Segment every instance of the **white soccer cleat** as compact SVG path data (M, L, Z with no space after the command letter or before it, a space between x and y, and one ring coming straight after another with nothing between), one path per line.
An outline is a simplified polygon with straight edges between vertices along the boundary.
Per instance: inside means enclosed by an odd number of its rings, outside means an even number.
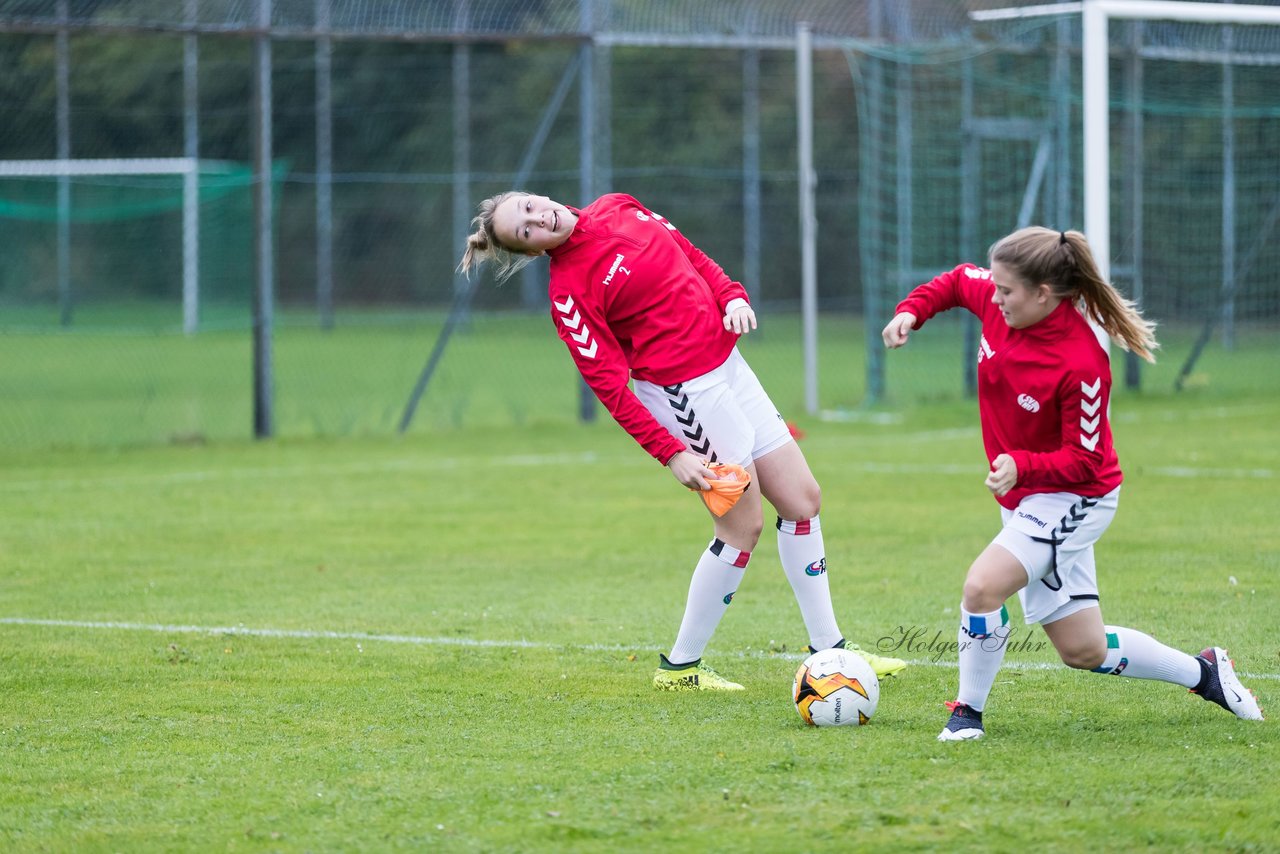
M1216 703L1242 719L1253 720L1263 720L1264 716L1254 694L1241 683L1234 670L1234 666L1225 649L1218 647L1204 649L1197 657L1207 672L1207 678L1202 688L1191 690L1205 699Z

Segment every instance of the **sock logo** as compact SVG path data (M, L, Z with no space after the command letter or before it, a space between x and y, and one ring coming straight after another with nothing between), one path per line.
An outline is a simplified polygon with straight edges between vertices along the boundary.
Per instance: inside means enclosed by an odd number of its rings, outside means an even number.
M1127 658L1122 657L1116 667L1111 671L1111 675L1121 675L1129 663Z
M962 611L961 630L972 639L982 640L994 635L1004 638L1010 633L1006 630L1001 636L998 630L1006 628L1008 621L1008 615L1006 606L1002 605L998 614L999 626L991 626L988 622L993 622L996 615L974 614Z
M805 573L807 576L814 577L819 576L826 572L825 557L824 557L808 565L805 569Z
M730 593L724 596L723 601L726 606L730 604L735 594L734 593Z

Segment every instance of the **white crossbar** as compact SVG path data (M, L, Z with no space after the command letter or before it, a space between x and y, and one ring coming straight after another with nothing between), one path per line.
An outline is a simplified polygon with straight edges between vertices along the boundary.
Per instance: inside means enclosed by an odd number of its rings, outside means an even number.
M168 158L53 159L35 160L0 160L0 176L11 177L41 177L181 174L196 171L200 168L200 162L193 158L176 157Z

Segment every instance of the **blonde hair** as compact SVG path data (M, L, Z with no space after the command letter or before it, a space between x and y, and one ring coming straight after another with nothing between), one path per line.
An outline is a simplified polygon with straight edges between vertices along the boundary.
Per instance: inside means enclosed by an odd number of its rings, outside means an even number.
M512 196L529 194L513 190L497 194L478 203L478 212L471 222L473 231L468 237L465 251L457 267L458 271L469 277L472 269L489 260L495 265L495 276L499 282L504 281L532 261L534 256L505 246L495 232L493 222L494 212L499 205Z
M1122 346L1150 362L1155 362L1154 352L1159 346L1154 333L1157 324L1143 317L1139 308L1102 277L1084 234L1078 231L1057 231L1038 226L1031 226L1017 231L1001 239L990 247L989 256L992 263L999 262L1011 268L1026 286L1033 288L1042 283L1048 284L1053 294L1064 299L1082 302L1084 313Z

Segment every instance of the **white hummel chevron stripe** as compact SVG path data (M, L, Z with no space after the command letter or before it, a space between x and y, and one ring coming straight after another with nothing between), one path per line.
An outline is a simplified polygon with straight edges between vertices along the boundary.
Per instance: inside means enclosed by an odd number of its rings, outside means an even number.
M597 341L591 340L590 328L585 324L579 311L574 310L574 300L570 295L563 303L553 300L553 305L563 315L559 321L569 330L577 330L581 327L580 331L570 331L570 337L580 345L589 342L589 346L577 346L579 353L588 358L594 358L598 349Z
M1085 433L1080 433L1080 441L1082 446L1091 452L1096 449L1100 436L1097 432L1101 418L1097 413L1102 401L1099 395L1101 387L1101 378L1097 377L1091 385L1081 380L1081 391L1085 398L1081 403L1083 414L1080 419L1080 427Z

